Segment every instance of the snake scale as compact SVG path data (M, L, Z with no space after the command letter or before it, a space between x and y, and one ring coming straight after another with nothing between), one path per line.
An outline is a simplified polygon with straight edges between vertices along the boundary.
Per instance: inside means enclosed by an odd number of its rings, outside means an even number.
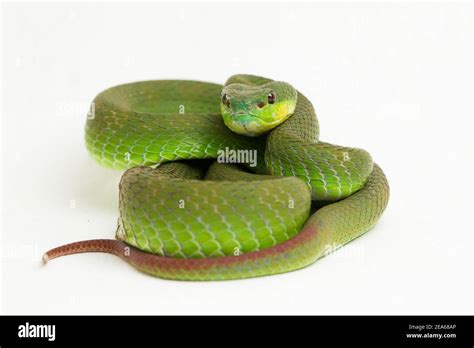
M54 248L43 255L44 262L59 256L84 252L102 252L115 254L139 270L157 277L182 280L226 280L277 274L302 268L370 230L378 220L388 204L389 188L384 173L367 152L361 149L339 146L319 141L319 125L311 102L289 84L252 75L234 75L223 85L198 81L168 80L144 81L113 87L99 94L93 102L94 114L86 121L85 142L90 155L104 166L125 171L119 185L119 215L116 239L102 239L77 242Z

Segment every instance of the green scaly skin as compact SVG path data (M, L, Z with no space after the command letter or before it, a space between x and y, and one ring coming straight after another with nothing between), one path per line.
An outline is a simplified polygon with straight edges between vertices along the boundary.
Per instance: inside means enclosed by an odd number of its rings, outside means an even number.
M319 127L314 110L309 100L288 84L250 75L234 75L224 85L194 81L147 81L118 86L100 93L94 101L95 115L89 118L86 125L86 145L92 156L104 166L126 170L120 182L120 216L115 240L93 240L73 243L50 250L44 256L44 261L67 254L96 251L115 254L139 270L161 278L188 280L220 280L253 277L292 271L306 266L371 229L379 219L388 202L389 190L385 176L366 151L319 142ZM195 160L214 159L226 148L230 150L255 150L258 155L257 167L245 169L237 165ZM323 206L311 215L316 206Z

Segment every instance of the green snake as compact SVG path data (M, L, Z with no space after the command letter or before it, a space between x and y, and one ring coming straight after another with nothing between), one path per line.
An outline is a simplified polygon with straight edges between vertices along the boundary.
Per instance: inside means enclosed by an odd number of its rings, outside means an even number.
M289 84L251 75L234 75L223 85L198 81L164 80L138 82L112 87L99 94L93 102L93 113L86 119L85 142L90 155L104 166L125 171L119 185L119 215L116 239L102 239L76 242L55 248L44 254L43 262L59 256L83 252L102 252L115 254L140 271L162 278L185 280L227 280L276 274L303 268L371 229L380 217L388 203L389 187L383 171L373 162L369 153L361 149L333 145L319 141L319 126L313 106L306 97Z

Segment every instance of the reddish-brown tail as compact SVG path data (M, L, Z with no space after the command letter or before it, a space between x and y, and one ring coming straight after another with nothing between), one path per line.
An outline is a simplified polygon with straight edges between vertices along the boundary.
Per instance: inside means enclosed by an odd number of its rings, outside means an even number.
M128 246L121 241L109 239L96 239L94 240L89 240L76 242L60 246L50 250L43 254L43 262L46 264L50 260L62 256L73 254L89 252L97 252L108 253L116 255L120 257L124 256L124 249Z

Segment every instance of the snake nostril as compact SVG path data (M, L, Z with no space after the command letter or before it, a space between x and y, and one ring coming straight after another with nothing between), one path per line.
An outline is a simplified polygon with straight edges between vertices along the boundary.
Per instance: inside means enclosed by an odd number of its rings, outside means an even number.
M265 105L265 103L261 101L260 102L259 101L257 105L258 107L259 108L263 108Z

